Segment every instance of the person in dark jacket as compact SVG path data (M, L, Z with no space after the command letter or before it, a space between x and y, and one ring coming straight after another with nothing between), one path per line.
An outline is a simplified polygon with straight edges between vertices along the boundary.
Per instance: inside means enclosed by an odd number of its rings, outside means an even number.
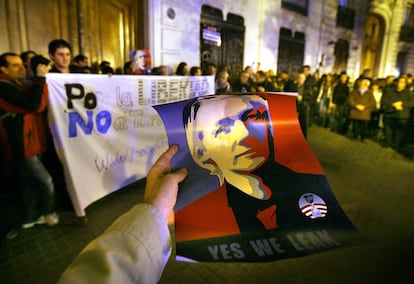
M296 88L295 86L295 82L291 79L290 80L290 75L288 71L285 70L280 73L280 77L283 88L283 89L279 91L288 92L295 92Z
M48 50L49 56L52 61L52 67L49 72L52 73L85 73L84 69L77 66L71 64L72 60L72 47L70 43L63 39L55 39L50 42L48 46Z
M235 92L241 92L245 93L246 92L250 92L254 91L254 88L249 79L249 75L248 72L244 71L243 70L240 74L238 79L231 85L232 87L232 91Z
M303 133L304 137L307 138L307 130L309 125L310 119L310 103L313 97L312 88L308 85L305 84L306 80L306 75L303 73L299 73L296 81L297 101L297 106L299 122Z
M410 111L414 104L413 97L407 87L406 77L399 77L395 87L391 87L384 89L383 95L381 101L381 108L383 112L385 141L390 147L399 148L404 146L407 132L407 126L410 116Z
M347 102L348 97L350 93L350 89L348 85L349 78L346 73L342 73L339 78L339 82L335 85L332 97L332 99L334 106L332 117L331 129L341 134L345 134L348 132L349 120L349 106Z
M256 73L255 88L257 92L274 92L275 90L275 89L272 83L267 79L266 74L262 71L261 70Z
M26 70L21 59L17 54L9 52L0 55L0 112L1 116L0 127L0 136L2 155L15 163L19 175L25 212L22 228L30 228L37 224L47 224L51 226L58 224L59 220L58 216L55 212L54 187L52 179L49 173L41 162L41 155L46 149L46 139L45 135L46 127L45 117L43 113L47 103L47 89L45 81L45 76L48 71L47 66L43 64L38 64L35 75L29 87L22 83L26 76ZM41 208L37 208L37 199L41 201Z

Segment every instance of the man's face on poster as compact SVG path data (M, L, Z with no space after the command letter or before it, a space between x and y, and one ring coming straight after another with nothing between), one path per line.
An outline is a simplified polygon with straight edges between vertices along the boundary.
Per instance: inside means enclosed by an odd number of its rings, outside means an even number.
M135 59L136 68L142 69L146 69L145 68L147 64L148 55L146 54L145 50L137 50L134 57Z
M212 98L202 98L193 106L192 121L187 125L186 134L192 156L198 165L209 170L213 175L217 175L221 184L225 181L229 183L248 194L259 199L267 199L269 192L261 183L260 178L249 173L259 167L268 159L269 149L268 132L270 131L268 106L266 100L257 95L239 95L237 96L223 96Z

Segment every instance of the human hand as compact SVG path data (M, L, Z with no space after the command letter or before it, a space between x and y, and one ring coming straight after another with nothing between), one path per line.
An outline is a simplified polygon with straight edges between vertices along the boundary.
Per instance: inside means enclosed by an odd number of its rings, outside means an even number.
M357 110L362 111L366 110L365 109L365 106L361 104L358 104L355 106Z
M401 101L397 101L392 104L392 105L395 109L399 111L403 110L403 102Z
M258 86L257 88L257 92L264 93L262 92L266 92L265 88L262 86Z
M168 224L172 224L174 215L173 211L174 205L175 207L178 191L178 184L186 178L187 174L187 169L183 168L171 173L171 160L178 151L178 145L172 145L167 151L162 154L154 164L148 173L147 178L144 196L144 202L151 204L160 210Z

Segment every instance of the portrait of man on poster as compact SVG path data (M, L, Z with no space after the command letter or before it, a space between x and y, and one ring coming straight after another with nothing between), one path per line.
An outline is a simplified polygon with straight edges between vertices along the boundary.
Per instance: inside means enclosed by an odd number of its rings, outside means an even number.
M260 173L256 173L273 155L273 140L272 129L269 122L271 121L266 100L259 96L236 96L228 98L221 97L201 99L190 106L186 115L188 120L184 122L186 135L191 155L198 166L206 169L218 178L221 186L226 185L228 203L236 217L238 226L241 231L249 231L266 228L272 229L277 227L276 205L273 198L274 194L264 180Z
M135 62L135 67L134 74L139 75L150 75L151 73L152 63L151 54L148 48L141 48L143 49L134 50L130 52L131 61Z
M219 182L219 188L205 195L177 211L176 216L177 226L185 227L190 223L198 225L196 238L201 238L239 234L254 234L258 232L282 228L287 224L291 227L302 226L312 221L299 210L298 201L302 195L307 194L328 192L329 187L325 175L301 173L296 172L276 162L274 130L268 103L265 97L255 94L200 97L187 105L183 112L183 119L185 134L191 157L198 166L207 170L211 176L215 176ZM177 235L177 240L187 240L192 237L178 230Z

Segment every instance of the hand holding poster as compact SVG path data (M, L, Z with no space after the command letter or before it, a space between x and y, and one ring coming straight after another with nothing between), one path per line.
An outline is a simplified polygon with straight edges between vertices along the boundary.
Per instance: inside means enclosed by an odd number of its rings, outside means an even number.
M302 135L297 117L295 96L276 94L225 95L202 97L174 103L155 106L163 120L167 132L169 144L179 144L180 150L173 161L173 168L186 167L189 172L187 179L182 183L176 207L176 242L177 260L220 262L261 262L305 255L360 242L364 240L345 215L336 200L320 165Z

